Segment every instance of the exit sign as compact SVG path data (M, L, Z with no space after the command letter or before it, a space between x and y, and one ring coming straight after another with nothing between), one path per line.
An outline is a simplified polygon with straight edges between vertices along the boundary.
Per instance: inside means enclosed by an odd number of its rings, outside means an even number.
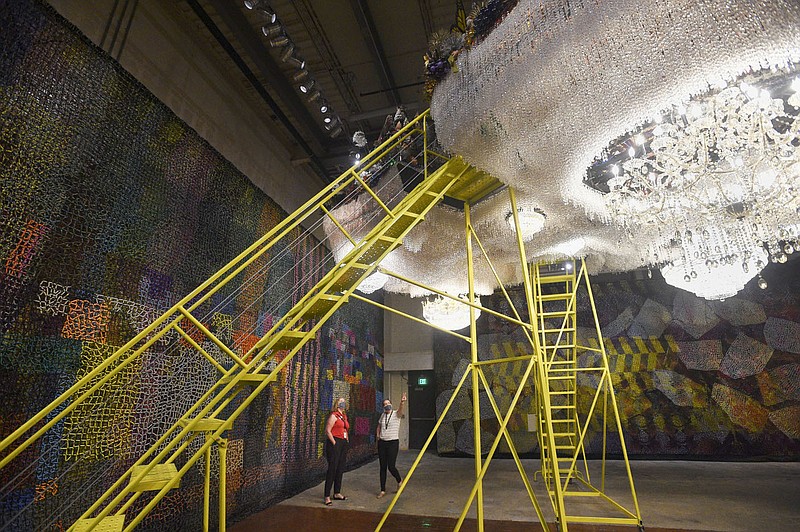
M427 377L418 377L418 384L419 386L423 386L427 385Z

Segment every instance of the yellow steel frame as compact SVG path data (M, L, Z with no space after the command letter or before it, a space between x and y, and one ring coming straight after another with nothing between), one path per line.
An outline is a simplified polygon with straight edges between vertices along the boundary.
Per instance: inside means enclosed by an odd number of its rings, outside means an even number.
M548 390L549 355L560 348L549 346L535 301L541 294L539 265L529 272L513 189L508 189L516 234L516 244L523 273L525 301L530 319L524 322L512 302L471 222L471 202L498 188L498 182L468 166L459 158L449 159L428 149L428 110L329 185L157 319L40 412L0 442L0 469L9 465L14 459L172 330L219 371L220 379L173 425L71 526L69 530L133 530L197 462L205 460L203 528L209 530L211 491L211 450L216 446L220 462L218 530L225 531L225 483L226 441L224 434L247 407L260 394L341 305L353 297L428 325L428 323L355 294L358 284L378 269L380 263L450 190L465 201L465 240L468 269L468 292L466 300L416 282L399 274L380 268L382 272L445 297L454 299L470 307L470 335L466 336L437 328L469 342L471 362L406 477L410 479L467 377L471 379L474 413L475 483L456 526L460 528L474 500L479 530L483 530L484 512L483 478L503 437L507 443L542 529L547 530L546 520L506 426L529 378L533 379L548 439L540 439L541 448L555 450ZM193 312L272 248L279 241L318 216L327 216L353 244L353 249L248 351L240 356L206 328ZM629 512L593 486L575 470L577 453L563 476L556 460L545 466L546 457L553 458L555 453L542 454L542 468L561 531L571 521L641 523L625 446L621 441L636 512ZM389 208L359 175L395 153L416 135L423 139L424 180L393 208ZM478 357L475 318L477 309L521 327L531 347L530 355L482 361ZM360 240L349 234L325 204L351 183L358 183L387 215ZM580 480L593 493L609 501L625 513L625 519L610 520L567 516L563 503L572 479ZM481 250L514 314L507 316L475 303L473 244ZM488 365L526 360L525 370L507 412L501 412L483 371ZM480 438L479 389L482 384L501 428L483 460ZM618 433L622 433L603 344L601 340L604 417L611 402ZM231 360L229 370L215 359L185 330L189 323ZM141 486L151 486L156 493L135 515L125 515L143 492ZM407 485L403 483L376 528L380 529ZM587 274L582 265L581 274L589 291L598 338L600 331ZM588 423L573 435L577 449L582 449ZM431 158L441 159L444 165L429 173ZM245 395L231 413L228 407L240 395ZM167 474L156 482L148 480L152 473ZM589 417L594 413L600 390L592 402ZM276 365L277 352L287 353ZM196 437L203 442L189 450Z
M382 268L382 272L436 294L453 299L470 307L470 336L446 330L409 315L362 298L382 308L460 338L469 343L471 360L430 434L375 529L381 530L408 484L467 378L471 378L474 429L475 469L475 482L454 529L459 531L474 501L478 530L484 530L483 479L503 437L506 441L519 472L534 511L543 530L549 530L546 520L507 428L508 423L528 378L534 379L537 409L541 421L539 435L543 476L559 529L566 532L569 523L600 523L642 525L618 411L614 397L607 360L587 271L582 260L571 263L580 263L580 273L567 276L571 282L565 296L567 308L558 314L563 315L563 321L555 330L557 337L554 341L546 328L548 315L544 303L547 296L542 293L542 265L534 264L531 272L527 262L514 191L509 189L510 210L513 215L517 247L523 275L523 288L530 321L523 322L471 222L470 203L464 204L468 287L467 301ZM575 453L570 458L568 468L559 467L552 413L550 382L557 365L557 357L567 349L574 398L576 391L576 374L580 370L601 372L600 383L580 431L570 435ZM478 357L475 321L475 308L522 327L533 354L480 361ZM625 463L634 509L629 510L604 493L606 460L605 449L608 406L611 403ZM479 247L511 309L513 316L506 316L475 303L473 241ZM528 362L506 414L500 411L484 372L486 366L517 361ZM601 484L599 489L590 483L583 442L601 390L603 394L603 445ZM585 286L589 294L597 337L601 347L597 349L577 345L575 304L578 286ZM620 511L623 516L568 516L565 496L595 496L609 503L614 511ZM485 459L481 458L479 384L481 382L500 427ZM582 350L598 351L602 362L600 368L577 368L577 353ZM575 425L580 425L577 404L573 397L572 408ZM585 475L578 472L576 465L579 456L584 459ZM577 491L569 484L572 479L579 480L585 491ZM571 342L564 343L568 330Z
M358 168L352 167L157 319L29 420L0 442L0 468L7 467L25 450L171 331L175 332L219 371L220 379L173 425L86 511L69 530L118 529L133 530L170 490L178 486L182 477L202 458L205 462L204 495L204 529L208 529L210 510L210 464L212 447L218 447L221 471L219 490L219 530L225 531L225 433L244 410L277 376L304 344L315 337L324 323L353 293L360 282L372 273L383 258L401 243L405 235L425 218L428 211L441 200L449 188L460 181L468 181L478 173L458 158L449 159L428 149L429 112L426 111L363 159ZM250 350L240 356L207 329L193 313L223 287L271 249L276 243L316 217L327 216L344 231L342 226L324 205L353 182L359 184L386 214L385 218L359 242L348 235L355 248L261 338ZM364 181L360 174L390 157L414 138L422 138L424 180L391 210ZM231 360L228 370L210 355L184 330L189 323ZM136 486L162 486L136 515L124 515L143 493ZM173 471L170 477L157 483L149 482L147 477L157 471ZM240 395L245 395L234 411L223 416L228 406ZM431 158L440 158L444 164L434 171L429 171ZM204 441L192 451L186 451L198 436ZM273 364L278 351L289 351L279 363Z

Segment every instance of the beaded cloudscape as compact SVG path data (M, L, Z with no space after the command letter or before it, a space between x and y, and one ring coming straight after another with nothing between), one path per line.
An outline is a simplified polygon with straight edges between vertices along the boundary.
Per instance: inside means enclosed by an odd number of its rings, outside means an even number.
M528 260L557 260L571 255L585 257L592 272L618 272L641 268L660 269L667 282L709 299L732 297L770 262L782 263L795 249L800 231L797 221L800 130L797 62L800 58L800 5L790 1L623 1L521 0L477 44L454 55L452 67L435 86L431 106L439 141L451 154L457 154L516 189L521 210L543 212L546 222L527 242ZM407 260L425 264L427 284L463 294L463 283L441 273L465 262L464 252L455 244L427 248L421 244L444 232L460 234L464 216L441 208L432 224L422 225L414 236L417 252ZM495 263L508 265L503 282L519 282L513 247L508 245L507 206L503 198L490 198L474 209L473 220L487 235ZM477 291L488 294L497 283L489 276L477 275Z

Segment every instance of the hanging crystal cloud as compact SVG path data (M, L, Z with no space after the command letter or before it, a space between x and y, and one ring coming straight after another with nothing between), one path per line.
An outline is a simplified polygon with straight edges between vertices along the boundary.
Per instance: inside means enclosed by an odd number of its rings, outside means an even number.
M564 0L522 0L483 42L458 56L458 68L437 85L431 105L439 142L447 149L517 189L519 202L539 207L547 215L547 225L526 244L527 260L551 260L579 238L583 245L576 255L585 257L591 272L611 272L655 266L678 285L709 298L729 297L758 272L770 258L780 263L797 239L797 143L796 111L785 106L793 101L749 88L774 76L792 80L800 57L800 3L795 1L735 0L577 2ZM628 164L620 166L612 194L585 185L587 172L615 139L636 138L640 132L648 146L636 146ZM503 220L508 211L486 206L481 213ZM660 165L643 173L639 160ZM475 218L474 225L492 227L492 220ZM639 163L637 184L624 185L637 171ZM653 117L667 114L661 124L653 124ZM431 271L438 271L433 257L428 261ZM646 193L641 180L652 180Z

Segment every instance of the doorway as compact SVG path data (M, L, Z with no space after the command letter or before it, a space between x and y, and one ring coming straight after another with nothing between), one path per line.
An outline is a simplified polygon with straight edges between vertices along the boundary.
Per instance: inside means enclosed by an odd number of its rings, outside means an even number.
M434 370L408 371L409 419L409 449L421 449L433 429L436 422L436 388ZM434 438L428 450L436 450L436 439Z

